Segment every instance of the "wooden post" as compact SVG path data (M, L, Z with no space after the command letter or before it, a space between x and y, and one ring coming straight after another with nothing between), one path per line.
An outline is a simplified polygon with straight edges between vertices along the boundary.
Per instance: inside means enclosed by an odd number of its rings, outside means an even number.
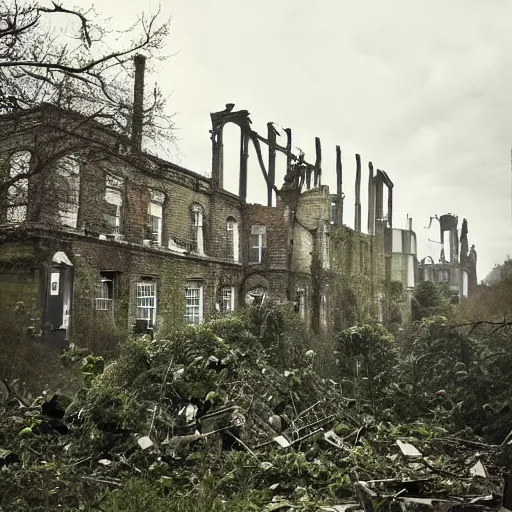
M343 207L342 184L342 169L341 150L339 144L336 147L336 176L337 184L336 191L337 189L336 197L337 195L336 218L336 225L343 226Z
M360 155L356 153L356 170L355 193L355 215L354 230L360 232L361 230L361 207L360 196L361 174L361 164Z
M268 173L268 177L269 183L267 183L267 206L272 206L273 200L273 188L275 184L276 153L275 144L276 146L276 131L272 123L267 123L268 137L269 156Z

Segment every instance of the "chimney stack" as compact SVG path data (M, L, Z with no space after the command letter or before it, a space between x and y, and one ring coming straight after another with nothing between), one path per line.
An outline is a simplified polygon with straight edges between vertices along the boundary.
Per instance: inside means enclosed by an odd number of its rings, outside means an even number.
M140 152L142 147L143 112L144 88L144 80L146 57L137 53L134 58L135 72L132 121L132 152Z

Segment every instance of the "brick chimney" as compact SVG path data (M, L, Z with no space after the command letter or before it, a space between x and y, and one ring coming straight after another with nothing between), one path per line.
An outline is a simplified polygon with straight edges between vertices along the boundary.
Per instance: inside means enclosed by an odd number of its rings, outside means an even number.
M142 142L143 114L144 84L144 80L146 57L137 53L134 58L135 72L132 121L132 152L141 152Z

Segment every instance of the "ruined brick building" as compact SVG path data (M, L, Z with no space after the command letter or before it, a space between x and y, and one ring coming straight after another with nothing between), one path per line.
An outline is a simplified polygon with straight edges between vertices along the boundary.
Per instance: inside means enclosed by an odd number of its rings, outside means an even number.
M466 218L463 221L459 240L458 217L449 213L438 217L431 218L430 223L435 219L439 222L440 236L440 247L437 261L431 256L427 256L420 261L418 268L418 275L419 281L432 281L445 284L449 287L453 302L457 302L462 298L467 297L475 290L478 283L476 270L477 256L474 244L470 250L468 240L468 224Z
M289 301L313 331L331 331L371 319L385 321L389 283L399 281L405 293L404 314L408 311L407 293L413 291L417 277L416 236L412 229L393 228L393 183L385 172L368 165L368 234L361 232L361 158L356 154L355 211L354 230L346 226L343 219L344 198L340 147L336 148L337 157L335 194L322 184L322 148L317 138L314 164L292 152L291 130L286 130L286 145L277 144L277 130L269 122L265 138L251 128L249 113L228 104L224 110L211 114L212 169L211 179L146 153L141 149L141 116L143 72L136 75L132 138L124 138L89 118L49 105L0 117L0 173L4 187L0 189L0 301L31 301L40 313L46 336L61 347L91 316L140 332L199 321L261 300ZM239 194L224 191L223 129L230 122L240 127ZM255 153L269 193L267 205L246 203L249 148ZM276 152L286 155L285 183L276 183ZM261 145L268 147L268 162L263 159Z

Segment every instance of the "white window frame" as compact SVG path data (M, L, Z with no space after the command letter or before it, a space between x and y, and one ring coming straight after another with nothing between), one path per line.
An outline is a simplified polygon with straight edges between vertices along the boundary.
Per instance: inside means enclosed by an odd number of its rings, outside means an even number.
M135 316L136 320L148 320L148 327L153 327L156 323L157 299L157 288L156 281L150 280L145 280L141 281L138 281L136 285L136 312Z
M121 234L121 222L123 203L124 179L110 174L106 175L105 198L107 204L116 206L115 223L114 230L111 234ZM108 201L109 194L112 199L115 195L118 198L117 203ZM111 215L106 213L105 216L105 223L108 227L110 225L106 220Z
M163 244L162 243L163 212L163 207L165 199L164 193L154 190L150 190L150 200L148 206L148 224L151 231L151 240L159 245ZM152 218L156 219L156 232L153 228L152 222Z
M187 324L197 324L203 321L204 293L203 281L192 280L187 282L185 293L185 320Z
M235 309L235 287L223 287L221 291L221 311L224 313L233 312Z
M264 255L267 249L266 232L266 226L262 225L251 225L250 246L249 263L262 263ZM254 248L258 250L258 256L257 260L253 260L252 256Z
M113 311L114 293L114 283L113 279L109 279L105 277L101 277L98 283L96 300L95 301L95 309L98 311ZM111 283L110 287L108 283Z
M232 252L233 250L232 257L234 262L239 262L239 235L238 224L235 218L228 218L227 222L226 227L228 234L228 239L232 244Z

